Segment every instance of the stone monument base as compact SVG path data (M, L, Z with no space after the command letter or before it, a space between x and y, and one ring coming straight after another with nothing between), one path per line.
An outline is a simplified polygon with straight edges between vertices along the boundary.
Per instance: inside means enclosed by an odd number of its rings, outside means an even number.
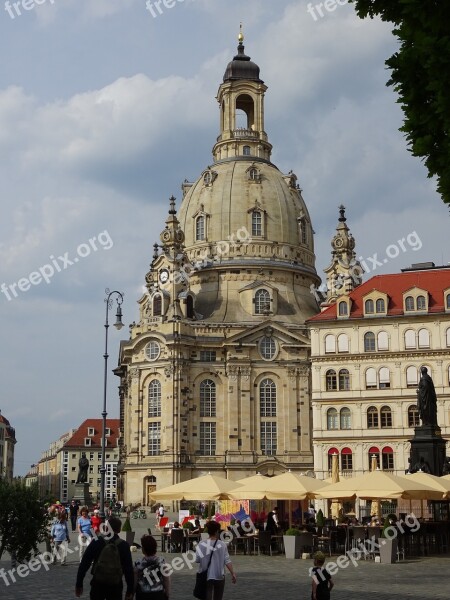
M421 470L436 476L442 476L445 462L446 450L446 440L442 438L440 426L424 425L415 428L415 433L414 438L410 441L411 445L410 458L410 466L412 473Z
M92 503L91 497L89 491L89 483L76 483L75 486L74 494L72 499L79 502L81 506L90 506Z

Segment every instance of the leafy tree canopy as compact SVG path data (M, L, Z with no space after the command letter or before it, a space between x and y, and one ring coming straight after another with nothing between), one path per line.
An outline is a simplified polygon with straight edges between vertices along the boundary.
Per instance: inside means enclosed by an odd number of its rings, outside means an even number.
M445 203L450 204L450 0L349 0L355 4L357 15L362 18L378 16L384 21L394 23L393 31L400 43L399 49L385 63L391 71L391 77L387 84L393 87L399 96L398 101L401 105L405 116L403 127L399 130L405 133L409 148L412 154L423 159L428 170L428 177L436 176L438 184L437 189Z
M11 483L0 477L0 559L5 551L14 555L19 562L29 560L33 553L38 553L37 544L44 540L49 517L43 502L39 498L37 486L27 488L23 482L15 480Z

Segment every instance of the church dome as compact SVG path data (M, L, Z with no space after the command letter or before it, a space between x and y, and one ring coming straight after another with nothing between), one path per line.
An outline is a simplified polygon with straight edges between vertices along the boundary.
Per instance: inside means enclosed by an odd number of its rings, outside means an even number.
M238 53L228 65L223 78L223 82L239 80L248 80L262 82L260 78L260 67L251 61L250 57L245 54L244 49L244 45L240 41L238 48Z

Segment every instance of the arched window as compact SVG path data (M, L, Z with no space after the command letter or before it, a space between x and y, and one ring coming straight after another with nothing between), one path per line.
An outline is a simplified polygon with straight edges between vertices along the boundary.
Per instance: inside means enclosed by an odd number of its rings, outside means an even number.
M276 404L277 396L276 385L273 380L269 379L263 379L260 384L260 417L276 417Z
M255 314L265 314L266 312L270 312L270 295L268 290L264 289L261 289L256 292L254 299L255 309Z
M376 300L376 313L385 313L385 300L381 298L380 298Z
M410 405L408 408L408 427L417 427L420 425L419 412L417 406L418 405Z
M340 414L340 429L343 430L350 430L351 428L351 412L349 408L345 407L341 409Z
M326 373L326 391L332 391L337 390L337 380L336 371L334 370L328 370Z
M253 211L252 214L252 236L262 236L262 216L260 211Z
M426 301L425 296L421 295L417 297L417 310L426 310Z
M338 312L339 316L348 316L348 307L347 302L343 301L340 301L338 305Z
M205 239L205 216L201 215L197 217L196 222L196 241L204 241Z
M446 298L446 306L447 310L450 310L450 294L448 294Z
M250 156L251 154L251 150L250 146L247 146L247 145L243 147L243 155L246 156Z
M387 332L383 331L379 331L377 335L377 341L378 351L385 351L389 350L389 343L388 336Z
M448 328L446 332L446 346L449 347L450 347L450 328ZM450 295L447 297L450 298Z
M259 179L259 172L257 168L253 167L252 167L249 172L249 176L250 180L254 181L258 181Z
M205 379L200 384L200 417L216 417L216 386L215 382L210 379Z
M336 351L336 340L334 335L328 334L330 335L326 335L325 340L325 352L328 353L335 353Z
M338 423L338 414L336 409L335 408L331 408L327 410L327 429L330 430L336 430L339 428Z
M379 426L379 418L378 411L376 407L369 407L367 411L367 425L368 429L372 429L380 427Z
M430 346L430 335L427 329L423 328L419 330L418 335L418 344L419 348L429 348Z
M345 334L340 334L338 337L338 352L349 352L349 347L348 336Z
M375 339L375 334L372 332L367 332L364 336L364 351L367 352L375 352L376 348Z
M153 302L153 316L161 316L162 314L162 298L161 294L158 294L154 297Z
M377 387L377 377L375 368L368 368L366 371L365 375L366 383L366 389L376 389Z
M376 468L380 470L380 452L378 447L372 447L369 449L368 456L368 462L369 470L372 471L373 469L373 460L375 457L376 461Z
M341 467L342 471L351 471L353 468L352 456L352 452L350 448L343 448L341 452Z
M416 347L416 338L415 331L411 329L407 329L404 334L405 342L405 349L415 349Z
M389 406L383 406L380 411L380 418L381 428L391 428L392 426L392 412Z
M388 368L386 367L382 367L379 372L379 388L382 389L390 388L390 372Z
M194 308L194 302L193 298L189 293L186 298L186 314L187 318L193 319L195 315Z
M339 390L347 391L350 390L350 375L348 370L346 369L341 369L339 372Z
M330 448L328 451L328 469L331 473L332 469L333 463L333 455L337 455L338 459L338 470L339 468L339 450L338 452L337 448Z
M418 384L418 372L417 367L413 366L408 366L406 370L406 379L407 387L412 388L416 388Z
M298 222L299 226L299 231L300 243L306 245L307 243L307 226L306 221L304 218L300 218Z
M152 380L149 385L148 392L148 417L161 417L161 383L157 380Z
M374 301L371 299L365 301L365 314L373 314L374 312Z
M383 470L394 470L394 455L393 450L391 447L387 446L382 449L382 466Z
M405 310L408 311L414 311L415 309L414 299L412 296L408 296L405 300Z
M267 360L271 360L275 357L277 350L277 346L275 341L272 337L264 336L260 341L259 346L260 352L262 357Z

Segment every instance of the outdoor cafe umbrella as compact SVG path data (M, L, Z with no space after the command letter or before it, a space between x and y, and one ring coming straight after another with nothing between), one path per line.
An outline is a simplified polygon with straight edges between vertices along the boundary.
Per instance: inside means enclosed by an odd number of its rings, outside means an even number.
M235 490L241 486L235 481L215 475L209 474L160 489L150 494L151 499L157 501L180 500L202 500L206 501L229 500L231 490Z
M316 490L324 487L324 482L307 476L299 475L289 471L271 478L267 478L260 475L261 479L256 479L257 476L247 479L247 482L235 490L229 495L234 499L238 500L243 499L249 499L260 500L264 499L273 500L302 500L308 498L314 498Z
M439 477L420 471L417 472L412 474L408 473L406 476L407 478L424 484L435 489L443 494L443 499L450 499L450 480L445 477ZM424 508L423 505L423 501L421 501L421 517L423 517Z
M380 470L376 470L356 477L346 479L336 484L331 484L316 491L317 497L324 499L331 499L335 498L346 499L351 499L356 497L362 499L424 499L437 500L443 498L443 493L419 482L414 481L405 476L397 476Z

